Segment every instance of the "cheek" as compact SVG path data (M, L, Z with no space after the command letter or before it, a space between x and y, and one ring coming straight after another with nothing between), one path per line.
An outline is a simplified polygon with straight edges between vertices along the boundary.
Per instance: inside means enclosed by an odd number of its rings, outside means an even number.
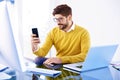
M61 23L65 25L68 24L67 20Z

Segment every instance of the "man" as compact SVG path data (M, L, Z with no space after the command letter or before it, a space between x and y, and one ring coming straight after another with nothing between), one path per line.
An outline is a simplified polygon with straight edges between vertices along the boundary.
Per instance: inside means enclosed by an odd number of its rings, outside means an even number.
M40 42L39 38L34 37L37 35L33 34L32 35L32 39L31 41L32 45L32 49L35 55L39 56L40 57L45 57L52 46L53 45L55 46L56 50L56 57L53 57L49 58L42 63L46 65L58 64L68 63L83 62L85 59L87 54L90 47L90 37L88 31L82 27L75 24L72 19L72 11L71 7L67 6L69 5L63 4L62 5L58 5L53 11L54 20L57 24L57 26L51 30L47 36L46 40L42 47L39 48L38 45Z

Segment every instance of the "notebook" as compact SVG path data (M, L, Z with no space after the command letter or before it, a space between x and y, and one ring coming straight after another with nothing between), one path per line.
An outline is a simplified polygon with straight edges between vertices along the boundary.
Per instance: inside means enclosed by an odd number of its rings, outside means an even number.
M118 46L119 45L109 45L105 46L101 46L93 47L89 50L88 54L84 63L78 62L79 63L67 64L63 65L63 67L64 69L78 73L79 73L83 72L97 69L101 68L108 67L108 66L110 63Z

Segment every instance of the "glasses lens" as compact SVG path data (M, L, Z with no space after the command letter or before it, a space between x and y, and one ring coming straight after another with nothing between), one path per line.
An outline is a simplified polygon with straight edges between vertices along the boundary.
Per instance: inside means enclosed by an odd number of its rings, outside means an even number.
M65 19L63 18L54 18L53 20L56 22L61 22Z
M57 19L55 18L52 19L56 22L57 22Z

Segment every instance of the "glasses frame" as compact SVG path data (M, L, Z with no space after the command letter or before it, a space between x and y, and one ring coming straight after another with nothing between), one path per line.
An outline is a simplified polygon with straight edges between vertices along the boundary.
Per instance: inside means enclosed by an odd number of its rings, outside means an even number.
M54 22L61 22L65 21L66 17L62 17L58 18L53 18Z

